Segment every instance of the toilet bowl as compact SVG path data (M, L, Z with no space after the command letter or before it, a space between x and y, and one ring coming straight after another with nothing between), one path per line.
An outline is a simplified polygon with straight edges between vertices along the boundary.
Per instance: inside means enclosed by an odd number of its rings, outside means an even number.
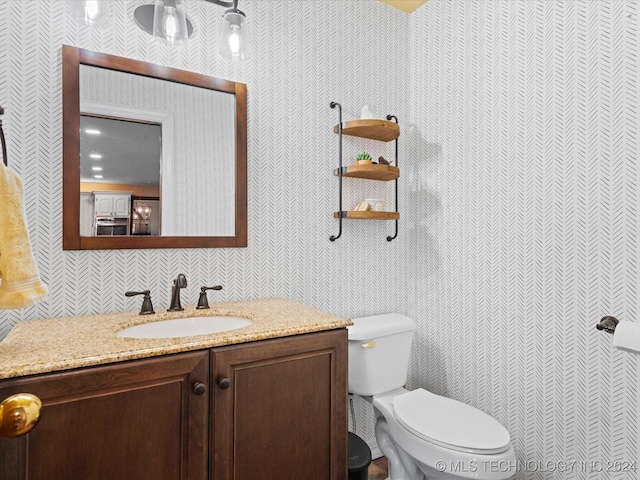
M376 439L379 447L388 460L390 480L449 480L457 479L504 480L515 476L516 459L508 431L495 419L472 406L420 389L409 391L403 387L407 377L411 339L415 324L410 318L399 314L386 314L352 320L354 325L349 327L349 392L361 396L373 405L376 416Z

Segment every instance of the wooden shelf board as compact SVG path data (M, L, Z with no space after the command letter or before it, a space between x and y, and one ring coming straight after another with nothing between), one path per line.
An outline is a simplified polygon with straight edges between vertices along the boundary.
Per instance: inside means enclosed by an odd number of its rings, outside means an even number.
M363 119L348 121L342 124L342 134L347 135L354 136L387 142L398 138L400 134L400 129L397 123L379 119ZM339 125L334 125L334 132L338 133Z
M341 212L334 212L334 218L340 218L353 219L380 220L397 220L400 216L399 212L390 212L368 211L343 211Z
M376 180L385 181L395 180L395 179L399 178L400 173L397 167L386 165L373 164L371 165L353 165L342 167L342 175L345 177L352 177ZM339 167L334 170L334 175L339 175Z

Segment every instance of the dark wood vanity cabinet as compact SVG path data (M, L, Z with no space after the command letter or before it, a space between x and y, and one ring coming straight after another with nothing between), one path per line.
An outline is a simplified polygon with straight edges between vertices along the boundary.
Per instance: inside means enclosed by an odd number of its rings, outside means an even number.
M29 433L13 438L0 437L0 480L167 480L322 479L347 479L347 332L341 329L192 352L0 381L0 401L13 394L26 392L37 395L43 403L39 422Z
M38 395L43 404L39 422L29 433L13 438L0 437L0 479L5 480L147 480L206 479L208 466L209 352L194 352L94 367L66 372L33 376L0 382L0 400L16 393L26 392Z
M334 480L347 478L347 332L343 329L213 349L211 358L213 399L212 432L212 480Z

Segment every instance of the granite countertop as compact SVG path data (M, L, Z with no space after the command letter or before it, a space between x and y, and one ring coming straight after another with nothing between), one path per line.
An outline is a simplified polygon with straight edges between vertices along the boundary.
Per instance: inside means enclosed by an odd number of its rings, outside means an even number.
M208 348L346 327L353 323L349 320L282 298L272 298L236 302L212 303L210 310L196 310L193 305L180 312L168 312L164 309L157 309L154 315L139 315L137 311L25 321L19 322L0 344L0 379L57 371ZM254 321L251 325L239 329L218 333L179 338L149 339L122 338L116 336L117 332L125 328L155 321L209 315L223 315L243 317Z

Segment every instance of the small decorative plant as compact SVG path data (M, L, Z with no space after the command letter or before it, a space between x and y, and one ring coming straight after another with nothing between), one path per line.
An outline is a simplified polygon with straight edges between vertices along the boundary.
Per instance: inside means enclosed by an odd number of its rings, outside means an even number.
M363 153L358 154L356 159L358 164L359 163L372 163L372 159L371 155L366 152L361 152Z

